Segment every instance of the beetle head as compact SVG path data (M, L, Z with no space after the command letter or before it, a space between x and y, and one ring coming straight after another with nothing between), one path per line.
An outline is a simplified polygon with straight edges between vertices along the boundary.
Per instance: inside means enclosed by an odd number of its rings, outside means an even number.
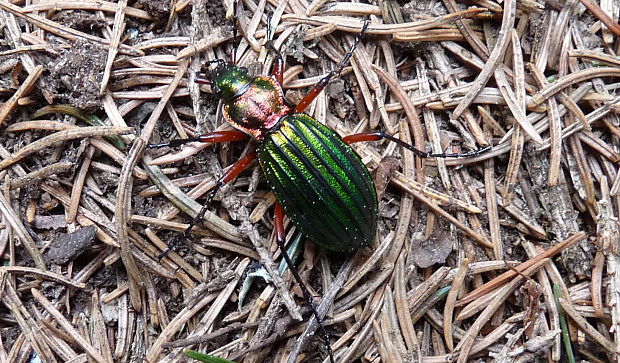
M199 78L195 81L199 83L205 83L210 84L213 92L215 96L225 101L231 100L240 93L240 92L250 81L247 68L229 64L219 58L218 60L211 61L208 63L217 63L211 71L207 73L206 77Z

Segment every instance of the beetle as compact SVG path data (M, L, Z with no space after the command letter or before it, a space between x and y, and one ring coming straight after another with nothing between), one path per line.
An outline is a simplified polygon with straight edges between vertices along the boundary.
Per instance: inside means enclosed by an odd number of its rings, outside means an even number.
M337 74L346 66L367 29L369 23L364 21L361 31L337 67L325 76L293 107L285 101L283 88L284 58L270 41L265 46L276 55L274 64L269 75L250 76L247 68L220 59L209 61L212 68L208 73L197 78L197 82L209 84L214 94L223 104L223 117L236 130L213 132L193 138L178 140L148 146L154 148L167 146L174 147L190 142L219 143L246 140L248 136L255 140L258 148L247 153L222 175L208 195L206 204L183 233L183 237L187 237L191 229L202 220L210 203L219 189L234 178L257 159L268 183L276 198L274 221L276 240L317 321L332 363L333 358L327 334L311 301L311 297L286 252L283 218L286 214L303 235L326 249L341 252L350 252L373 243L376 235L378 218L378 200L372 177L359 156L350 145L356 142L388 139L401 145L422 157L460 157L473 156L487 150L483 149L461 154L433 154L424 152L382 131L370 131L341 138L336 132L303 112ZM161 257L178 242L178 238L172 241Z

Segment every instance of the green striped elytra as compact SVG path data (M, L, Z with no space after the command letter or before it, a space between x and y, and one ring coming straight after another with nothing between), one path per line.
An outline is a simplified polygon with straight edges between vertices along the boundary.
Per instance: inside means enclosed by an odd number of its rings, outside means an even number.
M312 298L286 252L283 216L285 212L304 235L327 249L344 252L348 252L373 243L377 229L378 209L377 194L370 174L361 160L348 143L383 138L375 133L355 136L348 141L342 138L329 128L303 112L324 88L332 77L338 74L348 62L360 40L360 35L337 68L318 82L296 107L291 107L285 101L282 87L284 60L280 53L268 42L267 47L276 53L276 59L270 75L250 77L246 68L220 60L208 62L215 65L211 71L196 79L198 83L210 84L214 95L222 100L224 119L237 130L214 132L190 139L174 140L168 143L153 145L148 147L178 146L190 142L218 143L244 140L249 136L258 142L257 150L246 154L222 175L207 197L208 201L181 236L188 237L190 230L202 220L208 207L219 188L230 181L257 159L268 182L277 199L274 216L276 240L293 275L319 324L319 333L325 343L330 362L334 362L328 335L322 324L322 319L312 304ZM166 254L181 238L175 238L168 245L168 249L159 256ZM363 32L368 24L364 23Z
M332 130L305 114L292 114L284 117L277 129L267 134L258 150L258 159L269 184L286 214L303 233L317 244L329 249L339 251L349 251L372 244L376 232L378 209L377 197L371 176L358 155Z
M283 217L285 213L302 234L326 249L342 252L348 252L373 244L377 230L378 216L378 202L374 184L369 172L350 144L356 142L388 139L412 151L420 157L460 157L476 155L488 149L461 154L429 154L381 131L370 131L341 138L337 133L303 112L325 87L348 63L369 23L364 21L361 33L337 67L320 80L296 106L290 106L284 99L283 83L284 59L269 41L265 46L277 55L270 75L251 77L246 68L220 60L210 61L212 68L207 74L199 77L196 82L210 84L214 95L223 101L223 117L236 130L214 132L190 139L176 140L150 147L176 146L189 142L219 143L244 140L251 136L257 143L256 150L248 152L222 175L207 197L207 202L182 235L187 238L191 229L202 220L209 205L219 188L233 179L257 159L268 183L277 200L274 216L274 224L276 240L319 325L319 333L325 342L330 361L334 362L328 336L321 322L321 318L312 303L312 298L286 252ZM171 242L163 255L178 242L177 238Z
M201 81L211 84L214 94L223 101L223 116L234 128L256 140L258 144L256 156L269 185L286 214L305 236L327 249L338 251L352 251L362 246L370 246L374 239L377 225L378 205L375 187L370 174L355 151L335 132L301 111L299 106L293 108L286 104L281 84L281 61L274 66L273 75L250 77L246 68L217 61L217 66ZM327 83L328 79L319 83L307 96L314 99ZM312 100L306 99L299 104L304 107Z

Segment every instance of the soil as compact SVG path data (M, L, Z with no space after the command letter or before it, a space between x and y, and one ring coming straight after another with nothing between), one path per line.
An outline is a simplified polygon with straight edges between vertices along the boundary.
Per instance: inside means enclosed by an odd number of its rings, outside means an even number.
M305 112L343 136L378 129L422 150L434 153L474 153L467 157L421 158L393 142L357 143L352 146L372 172L379 197L379 223L375 244L350 254L329 252L300 236L301 246L291 256L323 319L336 361L446 362L451 361L617 361L620 338L618 303L619 113L618 82L619 25L601 15L601 11L618 20L618 6L583 8L579 2L481 2L474 8L432 0L422 2L332 3L313 10L289 1L282 14L270 3L238 5L236 39L227 4L147 1L79 5L39 2L35 5L0 2L0 249L3 259L0 307L0 361L68 361L86 353L95 361L185 361L181 346L239 362L288 361L319 362L329 358L323 334L310 324L311 314L300 287L287 269L273 235L273 196L256 162L213 197L204 222L183 234L226 168L261 142L154 148L145 146L230 128L209 85L195 84L196 73L208 74L214 58L247 66L253 74L269 73L274 57L263 45L266 34L276 33L274 43L286 58L283 86L287 102L296 105L318 80L336 67L356 39L362 37L355 54ZM286 218L287 242L300 235ZM371 19L365 35L360 33L364 19ZM167 243L177 243L162 259Z

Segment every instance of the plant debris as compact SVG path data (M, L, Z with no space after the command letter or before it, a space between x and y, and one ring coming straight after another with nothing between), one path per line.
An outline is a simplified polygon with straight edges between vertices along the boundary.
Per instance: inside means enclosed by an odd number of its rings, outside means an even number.
M3 259L0 310L0 358L12 362L34 357L43 361L131 361L135 356L150 362L184 361L183 347L237 362L312 362L326 359L325 346L289 272L277 277L282 257L272 236L273 197L256 164L218 194L202 222L175 250L158 260L167 243L184 230L223 171L253 144L188 145L182 149L146 150L146 145L229 128L209 87L195 84L195 75L208 69L207 61L231 59L264 75L271 70L274 56L263 46L268 35L287 58L284 79L287 101L296 102L325 74L336 67L368 18L368 30L335 85L319 95L307 113L343 136L378 128L425 151L456 153L491 147L489 151L469 158L421 159L392 142L356 143L353 147L376 176L381 195L378 235L374 246L349 256L328 254L307 242L297 264L321 314L337 361L387 362L550 361L617 361L620 350L620 250L618 215L620 211L620 82L620 7L614 1L477 1L465 4L451 0L377 3L244 1L237 5L238 38L233 39L232 1L70 1L0 2L0 249ZM270 283L259 279L240 294L247 267L258 263L272 276ZM287 241L297 237L292 224L287 222Z

